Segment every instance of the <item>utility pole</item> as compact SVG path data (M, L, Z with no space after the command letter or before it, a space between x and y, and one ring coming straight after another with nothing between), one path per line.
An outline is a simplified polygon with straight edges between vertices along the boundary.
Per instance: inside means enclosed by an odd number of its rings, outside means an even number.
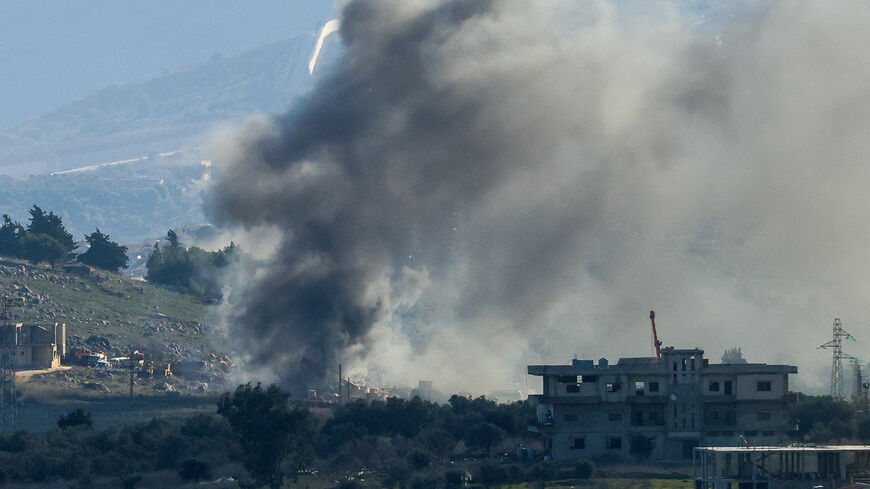
M342 379L342 364L339 364L338 369L338 388L339 404L343 403Z
M10 309L14 307L22 307L24 301L4 295L2 302L2 317L0 321L0 427L3 431L10 432L15 431L18 422L17 409L17 391L15 383L15 348L17 344L17 326L12 320Z
M130 345L129 350L130 354L129 365L129 391L130 399L133 400L134 380L134 374L135 370L134 357L135 357L133 347L134 346Z
M842 327L842 323L839 318L835 318L833 324L833 335L832 340L821 345L816 348L821 349L832 350L831 383L830 394L833 399L839 400L843 399L842 378L842 359L849 359L853 356L843 353L842 346L843 339L855 341L855 338Z

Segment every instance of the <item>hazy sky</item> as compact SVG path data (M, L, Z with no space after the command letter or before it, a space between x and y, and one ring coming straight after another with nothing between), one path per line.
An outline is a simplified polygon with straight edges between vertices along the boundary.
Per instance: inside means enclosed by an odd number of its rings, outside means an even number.
M4 129L91 93L106 85L139 79L206 60L216 53L227 55L236 54L260 45L316 30L321 23L333 15L332 0L272 0L240 1L213 0L122 2L107 0L0 1L0 129Z

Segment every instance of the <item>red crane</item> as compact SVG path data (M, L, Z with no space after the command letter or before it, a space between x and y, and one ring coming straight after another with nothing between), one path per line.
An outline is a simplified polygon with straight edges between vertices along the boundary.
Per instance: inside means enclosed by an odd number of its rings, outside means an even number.
M658 338L657 331L655 323L655 315L654 311L650 311L649 317L651 322L653 338L653 343L655 348L657 359L661 360L661 348L662 342Z

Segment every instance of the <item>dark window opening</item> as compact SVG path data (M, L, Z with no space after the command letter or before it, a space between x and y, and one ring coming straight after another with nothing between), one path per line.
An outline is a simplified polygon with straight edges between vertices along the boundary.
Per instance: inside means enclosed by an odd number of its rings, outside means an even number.
M686 359L682 359L681 361L682 365L682 371L685 372L686 370L687 364Z
M578 420L578 414L576 413L565 413L563 417L564 421L569 422L574 422Z
M658 392L659 390L659 383L657 382L649 382L649 387L648 385L649 391L650 392Z
M620 389L620 384L618 383L607 383L606 386L606 392L618 392Z
M720 386L719 382L710 382L709 387L709 391L712 392L719 392L720 388Z
M775 436L775 432L770 430L766 430L761 432L762 436L768 437L772 437Z
M571 383L576 384L578 381L578 376L558 376L558 382L561 383Z
M732 385L731 381L725 381L724 384L724 394L727 395L731 395L732 393Z
M597 382L598 378L596 375L580 375L582 376L578 376L578 383L592 383Z
M744 436L749 437L756 437L758 436L758 432L754 430L750 430L752 431L746 431L744 434Z
M612 412L608 414L608 420L612 422L621 422L623 418L622 413L614 412Z
M606 439L606 448L609 449L621 449L621 441L622 441L620 437L611 437Z
M573 441L573 445L572 443L571 449L585 449L585 438L574 438Z
M567 384L566 387L566 392L569 393L575 393L579 392L579 385L577 384Z
M761 381L757 382L757 391L762 392L770 392L771 390L771 382L769 381Z

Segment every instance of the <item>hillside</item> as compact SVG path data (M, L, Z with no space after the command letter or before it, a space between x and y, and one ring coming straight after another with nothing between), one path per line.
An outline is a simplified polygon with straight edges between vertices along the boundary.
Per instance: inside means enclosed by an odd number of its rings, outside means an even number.
M200 359L216 347L210 326L204 322L207 306L192 297L110 273L93 271L90 275L79 276L18 261L0 260L0 294L20 299L24 302L24 307L10 309L11 320L27 322L64 322L67 326L67 346L72 347L87 343L98 344L109 355L125 355L129 346L150 351L154 356L176 361Z
M96 227L111 235L112 239L128 245L137 245L146 240L153 244L153 240L164 235L168 229L191 223L203 224L204 220L201 195L209 170L193 153L180 152L167 156L153 155L144 159L121 165L101 167L85 171L7 179L5 185L0 186L0 214L9 214L13 219L27 223L29 209L35 204L54 211L61 216L67 228L76 239L82 239L84 234L93 232Z
M211 60L173 72L138 81L109 86L95 93L0 134L0 172L16 175L35 174L100 162L145 156L153 152L165 152L197 145L204 132L218 122L238 119L259 112L269 113L283 110L290 105L294 98L309 87L310 81L307 64L315 40L313 35L306 35L260 47L235 56L214 56Z

